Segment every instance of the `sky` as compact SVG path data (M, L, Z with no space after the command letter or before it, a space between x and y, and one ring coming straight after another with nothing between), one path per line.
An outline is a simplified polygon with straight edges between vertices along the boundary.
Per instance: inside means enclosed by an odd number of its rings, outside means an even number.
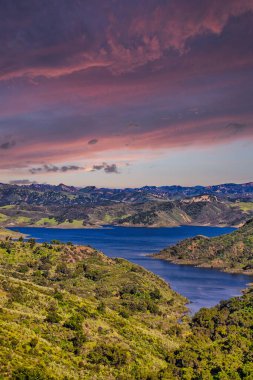
M250 182L253 178L253 0L42 0L0 0L0 168L1 182L28 184L33 182L82 186L93 185L104 187L134 187L148 185L205 185L229 182Z

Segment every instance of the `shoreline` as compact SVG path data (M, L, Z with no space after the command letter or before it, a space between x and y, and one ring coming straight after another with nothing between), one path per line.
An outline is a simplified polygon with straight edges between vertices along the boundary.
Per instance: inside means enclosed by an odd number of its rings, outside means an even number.
M38 228L57 229L55 228L62 229L89 229L112 228L116 227L129 228L148 228L152 229L159 228L173 228L186 226L189 227L205 227L228 228L232 228L236 229L240 227L240 225L216 224L184 224L162 225L148 225L142 224L144 225L127 224L129 225L123 224L104 224L77 226L79 227L68 225L70 226L64 225L66 226L58 225L11 225L1 226L1 228L11 229L14 228Z

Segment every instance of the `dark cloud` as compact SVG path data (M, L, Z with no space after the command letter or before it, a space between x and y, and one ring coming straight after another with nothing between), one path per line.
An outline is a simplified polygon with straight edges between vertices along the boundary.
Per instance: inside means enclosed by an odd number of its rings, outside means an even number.
M18 180L13 180L9 181L9 184L14 185L25 185L34 184L38 183L36 181L32 181L28 179L16 179Z
M16 145L16 142L14 141L7 141L5 142L0 144L0 149L6 150L10 149Z
M108 174L115 173L113 174L118 174L120 173L118 168L116 164L110 164L103 162L105 163L103 163L99 165L93 165L91 171L98 171L102 170L106 173Z
M79 166L73 165L55 166L57 165L44 165L41 167L35 167L30 169L29 171L31 174L50 173L58 173L56 172L65 173L70 171L74 171L83 170L84 168Z
M252 138L253 62L253 0L179 0L141 0L135 1L95 0L91 1L70 0L12 0L0 2L0 133L5 137L0 145L0 168L28 167L27 161L33 162L31 173L65 172L78 169L50 165L51 162L76 162L80 159L98 160L98 155L108 162L113 161L116 151L125 149L127 155L138 156L137 151L141 149L157 151L164 148L221 143L234 140ZM108 173L117 171L117 167L105 168L103 164L99 169ZM13 146L12 135L18 143L15 149L8 151ZM41 162L48 163L47 167L42 166Z
M98 143L98 140L96 139L92 139L88 141L89 146L90 145L94 145Z
M120 73L131 72L146 64L153 63L163 58L171 50L180 54L188 52L191 41L196 37L209 34L218 35L223 31L230 18L242 15L253 9L252 0L204 0L200 1L178 0L142 0L121 3L113 0L108 0L105 7L103 0L84 1L74 0L70 2L66 0L58 1L52 1L28 0L23 3L19 0L1 1L0 28L0 54L1 76L6 78L16 76L60 76L92 68L102 68L107 67L116 74Z

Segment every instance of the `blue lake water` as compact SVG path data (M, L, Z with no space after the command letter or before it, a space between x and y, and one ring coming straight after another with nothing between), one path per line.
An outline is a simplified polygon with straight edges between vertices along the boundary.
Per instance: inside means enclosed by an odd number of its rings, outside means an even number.
M183 265L177 265L161 260L155 260L145 255L156 252L169 245L172 245L183 239L195 236L200 234L211 237L231 232L234 228L230 228L191 226L182 226L170 228L149 228L107 227L95 229L73 229L41 228L26 227L22 228L11 228L14 230L27 234L41 242L48 241L55 239L65 242L71 241L75 244L84 245L90 245L102 251L110 257L121 257L142 266L158 275L169 283L173 289L185 296L190 300L189 306L192 314L202 307L210 307L216 305L219 301L227 299L231 297L240 295L240 291L248 285L246 284L253 281L253 277L244 275L224 273L213 269L199 268Z

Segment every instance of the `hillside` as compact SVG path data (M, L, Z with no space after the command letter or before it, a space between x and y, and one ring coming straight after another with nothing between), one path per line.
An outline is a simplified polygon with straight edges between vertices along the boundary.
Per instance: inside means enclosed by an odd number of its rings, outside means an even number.
M121 259L111 259L89 247L75 247L71 243L64 245L57 242L38 244L32 239L25 243L22 238L17 242L3 239L0 243L0 338L1 343L0 362L0 378L18 380L105 380L151 380L242 379L251 380L253 375L252 357L253 351L253 290L248 290L243 296L226 301L211 309L201 309L191 320L185 316L185 299L176 293L163 281L153 274L138 266Z
M94 227L103 225L140 226L154 227L169 226L175 226L185 224L190 224L195 225L199 224L216 225L240 225L250 217L253 213L253 208L242 209L241 205L234 203L232 204L221 201L214 196L206 195L179 200L167 201L154 201L134 203L127 203L125 202L101 204L69 205L67 201L59 204L55 200L54 204L45 205L41 205L39 199L35 197L32 204L27 203L28 199L16 204L6 204L0 207L0 226L38 226L68 228L73 228Z
M153 255L154 258L167 260L175 263L184 264L189 264L199 266L216 268L230 272L239 272L249 274L253 274L253 218L240 228L232 233L212 238L208 238L204 236L197 236L183 241L174 246L165 248L158 253Z
M251 380L253 377L253 291L251 288L244 296L230 299L222 302L217 306L210 309L201 309L193 318L191 325L191 333L186 339L182 346L169 356L169 365L167 370L162 372L160 379L193 380L201 379L216 380L240 380L238 379Z
M33 238L24 243L21 238L19 242L4 240L0 243L0 337L1 344L0 363L0 377L4 379L113 379L153 379L160 370L166 368L168 353L178 347L183 336L187 334L188 328L185 322L179 326L177 321L182 318L185 312L185 298L172 291L167 284L156 276L138 266L121 259L110 259L101 253L89 247L76 247L71 245L53 244L36 244Z

